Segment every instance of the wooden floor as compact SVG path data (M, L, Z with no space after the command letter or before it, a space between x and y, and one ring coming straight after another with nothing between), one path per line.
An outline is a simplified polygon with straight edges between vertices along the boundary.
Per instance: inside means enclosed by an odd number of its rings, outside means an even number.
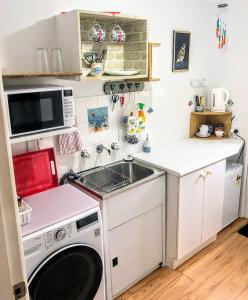
M151 274L132 288L116 299L121 300L148 299L161 300L186 300L203 300L207 299L212 300L248 300L248 238L244 237L237 233L238 229L248 223L247 219L239 219L220 233L217 240L174 271L167 268L160 269Z

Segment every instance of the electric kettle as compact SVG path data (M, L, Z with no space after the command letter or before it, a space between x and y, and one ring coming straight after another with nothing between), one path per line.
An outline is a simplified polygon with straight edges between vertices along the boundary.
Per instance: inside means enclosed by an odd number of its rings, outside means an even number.
M211 96L211 111L218 112L225 112L227 103L230 99L229 91L223 88L214 88L213 90L212 88L210 92Z

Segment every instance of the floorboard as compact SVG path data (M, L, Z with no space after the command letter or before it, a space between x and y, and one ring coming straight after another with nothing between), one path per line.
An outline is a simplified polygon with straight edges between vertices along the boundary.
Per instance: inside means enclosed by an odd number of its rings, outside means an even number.
M173 271L167 268L159 269L148 276L133 287L117 298L117 300L138 300L145 299L150 300L154 299L159 300L242 300L248 300L248 238L236 233L239 229L248 223L248 219L240 218L233 223L221 232L220 232L216 241L204 249L177 269Z

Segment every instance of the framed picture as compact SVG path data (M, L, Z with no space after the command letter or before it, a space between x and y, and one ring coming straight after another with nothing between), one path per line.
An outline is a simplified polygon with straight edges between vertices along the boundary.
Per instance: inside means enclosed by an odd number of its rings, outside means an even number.
M189 71L189 67L190 49L190 40L191 34L190 32L178 31L174 31L173 34L173 54L172 71L174 72L178 72Z

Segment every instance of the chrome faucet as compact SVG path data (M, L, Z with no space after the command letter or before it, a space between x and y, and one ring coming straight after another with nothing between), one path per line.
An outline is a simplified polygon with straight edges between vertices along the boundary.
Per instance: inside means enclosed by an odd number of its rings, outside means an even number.
M111 150L106 147L102 144L98 144L100 145L97 145L96 150L96 152L100 154L101 153L102 153L104 149L109 153L110 156L111 154Z

